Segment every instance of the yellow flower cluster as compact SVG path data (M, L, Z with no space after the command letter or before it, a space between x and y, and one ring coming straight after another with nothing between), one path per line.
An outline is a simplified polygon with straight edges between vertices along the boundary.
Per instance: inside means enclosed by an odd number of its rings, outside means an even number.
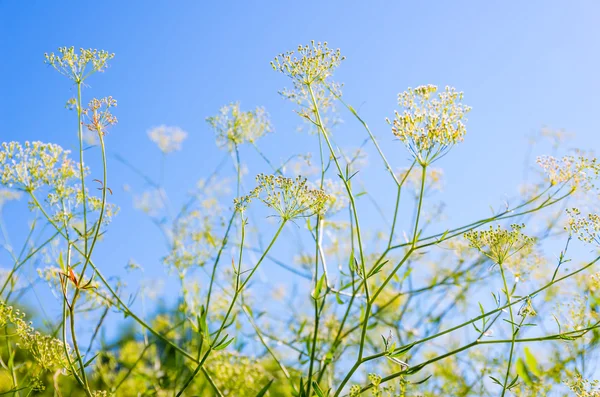
M337 213L345 208L349 205L349 198L344 183L340 180L333 180L329 178L323 179L323 191L327 194L328 198L326 205L326 211L328 215L331 215ZM309 188L318 189L319 183L317 180L315 183L309 182Z
M580 374L576 374L575 379L570 381L564 381L568 386L572 392L574 392L576 397L600 397L600 381L596 380L589 381L588 379L584 379Z
M333 71L345 58L341 54L339 49L330 49L327 42L321 43L317 43L313 40L310 45L298 46L297 51L291 51L278 55L271 63L273 69L286 75L296 82L303 85L309 85L315 82L324 80L331 75Z
M13 327L12 331L19 337L18 347L29 352L41 368L48 370L69 369L69 362L65 351L70 351L69 347L65 347L62 341L53 337L44 335L34 329L31 324L24 320L25 314L6 305L4 301L0 301L0 328L8 326Z
M89 49L80 48L79 53L76 53L74 47L62 47L58 49L58 54L50 53L45 55L45 62L53 67L60 73L78 83L82 82L91 75L96 72L103 72L107 64L108 60L114 58L114 54L108 52L103 50Z
M27 142L23 145L14 142L4 142L0 147L0 183L9 187L14 187L28 191L33 191L43 186L50 186L54 188L57 194L62 196L69 180L77 175L79 165L68 157L70 152L55 144L38 142Z
M240 110L240 104L237 102L222 107L216 116L208 117L206 120L215 131L217 146L220 148L227 147L231 152L237 146L246 142L253 143L266 134L273 131L272 130L268 114L264 108L258 107L252 111L244 111Z
M551 184L554 185L565 183L569 183L574 189L580 186L584 189L588 190L594 187L593 182L600 173L600 165L596 158L589 158L582 156L564 156L561 160L551 156L541 156L537 158L537 162L547 175Z
M85 125L91 131L96 132L105 136L107 128L117 123L117 119L110 111L110 107L117 107L117 101L110 96L100 99L93 98L89 103L88 108L83 111L84 115L87 117L88 121Z
M349 396L352 397L357 397L361 395L361 387L358 385L352 385L349 391Z
M182 143L187 137L187 132L178 127L162 125L149 130L147 134L152 142L153 141L163 153L167 154L176 151L181 150Z
M531 247L534 243L534 239L523 234L520 230L524 228L524 225L512 224L510 230L503 229L499 225L495 228L491 225L489 230L481 231L469 231L464 235L471 247L475 248L488 257L497 264L502 264L511 256L524 249Z
M193 266L203 266L213 255L217 249L220 242L218 235L218 227L223 225L221 216L222 210L218 205L218 201L215 198L213 202L208 200L202 203L201 208L191 210L185 213L174 222L172 233L172 244L168 255L163 258L163 263L168 266L177 269L180 273Z
M243 210L255 197L266 204L269 208L274 209L283 220L289 220L297 218L304 218L325 212L329 197L325 192L319 189L311 189L307 184L307 180L299 176L295 178L288 178L281 176L259 174L256 178L258 186L251 191L249 195L236 199L235 203L237 210Z
M592 243L600 246L600 216L591 212L586 216L582 215L579 209L575 208L567 209L569 217L568 223L565 229L576 236L580 240L587 243Z
M53 220L62 224L68 223L73 217L78 207L83 206L83 195L81 187L78 183L80 174L79 163L74 161L69 158L70 151L64 149L58 145L39 142L27 142L23 145L18 142L4 142L0 147L0 184L13 188L31 192L44 188L47 195L46 200L47 204L55 211L49 214ZM102 200L88 193L86 188L87 208L91 211L98 211L102 205ZM106 204L104 222L109 222L111 217L119 210L115 205ZM88 169L84 167L84 174L88 173Z
M392 131L405 145L418 162L422 165L426 165L445 154L454 145L462 141L466 133L465 116L471 108L461 103L463 96L463 92L457 92L453 87L446 87L444 91L435 96L439 88L433 85L427 85L414 88L410 88L406 91L398 95L398 103L404 109L401 113L396 110L394 120L386 120L392 127Z

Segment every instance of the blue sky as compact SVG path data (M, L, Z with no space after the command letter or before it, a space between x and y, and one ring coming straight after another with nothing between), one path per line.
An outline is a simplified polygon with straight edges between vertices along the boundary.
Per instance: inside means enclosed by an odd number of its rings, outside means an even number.
M276 93L290 83L271 69L269 61L277 54L314 39L340 48L347 59L336 73L336 80L345 83L344 96L372 126L394 167L409 165L409 157L400 143L394 140L384 119L396 109L396 95L408 87L424 84L451 85L465 92L464 102L472 106L466 140L436 165L445 168L446 188L440 197L448 204L452 224L487 214L489 205L500 205L504 197L515 194L521 179L528 137L545 125L577 134L568 146L597 151L600 144L595 117L600 107L600 54L596 49L600 38L600 3L593 1L530 1L526 2L448 1L393 2L389 1L285 1L153 2L143 1L60 2L25 2L0 0L0 87L0 141L42 140L76 149L76 132L73 114L64 110L64 103L72 94L71 83L43 64L43 54L60 46L93 47L117 53L106 73L93 76L84 92L87 99L111 95L119 101L119 123L107 137L108 152L121 155L155 176L159 169L160 153L146 137L147 129L160 124L177 125L190 133L183 150L167 160L165 188L178 203L199 177L208 175L224 155L214 145L214 138L204 119L229 102L239 100L244 108L266 106L277 132L262 141L260 146L276 161L303 148L308 137L295 131L299 121L290 105ZM141 189L140 180L113 160L108 166L116 201L123 209L97 252L107 274L120 274L129 257L144 264L152 276L162 275L158 260L164 253L161 237L144 216L132 208L131 199L120 187L126 183ZM346 122L336 132L336 139L355 145L366 137L349 115L341 113ZM21 229L27 213L17 206L5 208L8 225ZM376 195L387 195L390 187L382 171L367 182ZM267 169L257 156L248 153L245 158L251 175Z

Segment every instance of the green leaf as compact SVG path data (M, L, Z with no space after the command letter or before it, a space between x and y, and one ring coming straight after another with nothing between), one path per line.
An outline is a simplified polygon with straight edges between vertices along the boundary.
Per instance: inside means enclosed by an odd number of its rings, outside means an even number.
M90 359L84 363L84 368L89 366L93 361L100 353L95 354L91 359Z
M528 386L532 386L534 382L530 375L527 367L525 363L522 358L519 358L516 363L516 373L523 379L524 383Z
M542 372L539 367L538 363L534 355L533 355L528 347L527 346L524 350L525 356L525 363L527 364L527 368L537 377L541 377L542 376Z
M317 282L314 290L313 291L312 296L315 300L319 299L321 295L321 291L323 287L323 285L325 281L325 274L323 274Z
M274 380L275 379L271 379L259 392L256 396L257 397L261 397L265 396L267 392L271 386Z
M425 378L419 381L415 382L411 382L412 385L419 385L424 383L429 380L432 376L433 375L430 375Z
M213 347L213 350L217 351L225 349L227 346L233 342L234 338L232 338L227 341L225 341L228 336L227 334L217 345Z
M313 381L312 384L315 392L318 397L327 397L329 394L329 392L325 393L320 387L318 383L315 381Z
M415 343L413 341L413 343L401 347L397 349L390 354L390 357L397 357L403 354L404 354L414 347Z
M491 378L494 382L495 383L502 387L504 387L504 385L496 378L492 376L489 376L489 378Z

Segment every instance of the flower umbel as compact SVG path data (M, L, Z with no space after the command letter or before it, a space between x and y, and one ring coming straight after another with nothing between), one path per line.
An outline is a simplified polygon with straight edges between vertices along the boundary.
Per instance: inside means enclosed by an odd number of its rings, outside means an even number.
M108 60L114 58L114 54L103 50L89 49L80 48L79 53L76 53L74 47L62 47L58 49L58 54L50 53L45 55L45 63L51 65L60 73L78 83L82 82L88 77L94 73L104 71Z
M565 156L560 159L550 156L541 156L537 158L537 164L541 166L544 171L547 175L551 184L555 185L569 182L574 190L580 186L585 190L589 190L594 187L593 182L600 173L600 165L595 158L587 158L583 156Z
M106 135L107 128L117 123L117 119L110 111L110 107L117 107L117 101L110 96L100 99L93 98L89 103L88 108L83 111L89 122L85 124L88 130L95 132L102 135Z
M534 239L521 233L521 229L523 229L524 225L512 224L510 230L503 229L499 225L495 228L491 225L489 230L483 231L468 231L464 236L469 242L470 246L477 249L497 264L503 264L505 260L520 251L533 245Z
M569 217L568 223L565 229L576 236L580 240L587 243L592 243L600 247L600 216L591 212L586 216L582 215L579 209L575 208L567 209Z
M438 89L435 85L427 85L411 88L398 95L398 103L403 109L402 114L396 110L394 120L386 120L392 127L392 131L405 145L418 162L422 165L427 165L448 152L453 145L462 141L466 133L466 128L464 124L466 114L471 108L461 103L463 96L463 92L458 92L453 88L447 86L444 91L434 96Z
M244 111L240 110L240 104L237 102L222 107L216 116L208 117L206 120L214 130L216 135L217 146L220 148L226 147L231 151L237 146L246 142L253 143L267 133L272 132L272 128L269 119L268 114L263 107L258 107L254 110L248 111Z
M66 345L66 350L62 341L50 336L44 335L34 329L31 324L24 319L25 314L8 306L2 301L0 301L0 328L7 326L11 327L13 332L19 337L18 347L30 352L40 367L47 370L65 369L69 368L69 364L66 352L70 352L70 347Z
M176 151L181 150L182 143L187 137L187 133L179 127L161 125L148 131L148 136L159 148L163 153L167 154Z
M282 176L259 174L256 178L258 186L251 191L249 195L236 199L235 203L237 210L244 210L247 205L252 199L257 198L271 208L276 211L278 216L287 221L297 218L304 218L324 213L329 199L328 195L323 191L319 189L312 189L308 187L306 179L299 176L295 178L286 178Z
M53 187L59 193L64 189L66 182L76 176L79 168L78 164L69 158L69 153L57 144L37 142L27 142L23 145L18 142L4 142L0 147L0 184L18 188L28 191L33 191L44 185Z
M327 42L321 43L317 43L313 40L310 45L302 46L298 46L297 52L291 51L278 55L271 63L273 69L286 75L296 82L304 85L308 85L314 82L323 80L330 76L332 72L345 58L341 54L339 49L330 49Z

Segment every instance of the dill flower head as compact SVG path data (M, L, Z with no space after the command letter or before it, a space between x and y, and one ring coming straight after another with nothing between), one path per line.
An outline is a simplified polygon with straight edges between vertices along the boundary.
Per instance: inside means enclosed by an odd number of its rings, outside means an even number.
M55 144L38 142L27 142L23 145L15 141L5 142L0 146L0 183L9 187L14 187L28 191L33 191L45 185L52 186L60 193L65 187L67 181L77 175L79 164L69 159L70 152Z
M596 380L592 380L584 379L578 372L572 380L568 380L564 381L572 392L574 392L577 397L596 397L600 396L600 381Z
M19 339L17 346L21 349L28 351L33 357L40 367L47 370L68 369L69 367L68 360L65 351L70 352L70 346L65 347L62 341L54 337L43 335L32 327L31 323L25 321L25 314L6 305L6 302L0 301L0 328L11 326L14 332Z
M197 206L186 211L173 222L172 237L172 243L168 255L163 258L163 264L181 273L194 266L203 266L208 260L212 258L218 249L220 241L219 235L224 224L223 215L223 209L220 205L217 197L199 197Z
M589 158L582 156L565 156L560 159L550 156L539 156L536 162L544 170L552 186L565 183L569 183L573 189L581 187L585 190L591 190L594 186L593 181L597 178L600 173L600 165L596 158Z
M70 151L64 149L58 145L39 142L26 142L22 145L18 141L0 144L0 184L32 193L39 189L43 191L46 196L46 203L55 211L50 214L53 220L62 224L67 224L74 218L76 210L84 205L84 196L80 183L80 168L79 163L69 159ZM86 200L85 204L90 211L98 211L102 206L102 200L88 193L86 188ZM113 215L118 211L117 207L111 204L106 204L104 222L108 223ZM88 175L88 169L84 167L84 175Z
M330 49L327 42L321 43L317 43L313 40L310 45L299 45L296 51L291 51L278 55L271 63L273 69L286 75L299 84L309 85L315 82L324 80L331 75L333 71L345 58L341 54L339 49Z
M495 228L491 225L489 230L481 231L469 231L464 235L471 247L475 248L488 257L497 264L502 264L511 256L524 249L531 247L534 243L534 239L520 232L524 228L524 224L518 225L514 223L509 231L498 226Z
M53 53L49 53L44 54L45 58L45 63L50 65L60 73L65 76L73 80L77 83L81 83L89 76L96 72L102 72L106 67L108 61L114 58L114 53L109 53L103 50L89 49L80 48L78 54L73 47L62 47L58 49L58 54Z
M237 146L246 142L253 143L260 138L273 130L271 126L268 114L264 108L258 106L255 110L245 111L240 110L240 105L238 101L222 107L217 115L205 119L215 131L217 146L220 148L227 147L231 152Z
M344 183L340 180L325 179L323 185L323 190L327 193L328 199L326 205L326 212L329 214L335 214L348 207L350 201L345 187Z
M579 209L575 208L571 208L566 210L569 217L568 223L565 229L576 236L581 241L594 244L600 246L600 216L591 212L586 216L582 215Z
M236 199L235 204L237 209L243 211L246 207L255 197L264 203L270 208L275 210L278 216L284 220L291 220L297 218L304 218L324 213L330 197L323 191L319 189L312 189L308 186L306 178L299 177L293 178L288 178L281 176L259 174L256 178L258 186L251 191L249 195Z
M461 103L463 96L463 92L458 92L453 88L447 86L444 91L437 94L438 88L433 85L427 85L414 88L410 88L406 91L398 95L398 103L403 109L402 113L396 110L394 120L386 120L392 127L392 131L405 145L418 162L422 165L427 165L448 152L453 145L462 141L466 133L466 128L464 124L466 114L471 108Z
M148 130L148 135L151 141L155 143L163 153L167 154L176 151L181 150L182 143L187 137L187 132L178 127L162 125Z
M110 113L110 108L117 106L117 101L110 96L99 99L94 98L90 101L87 109L82 111L88 120L89 121L85 124L89 131L97 132L98 134L105 135L107 131L107 128L117 123L117 118Z

